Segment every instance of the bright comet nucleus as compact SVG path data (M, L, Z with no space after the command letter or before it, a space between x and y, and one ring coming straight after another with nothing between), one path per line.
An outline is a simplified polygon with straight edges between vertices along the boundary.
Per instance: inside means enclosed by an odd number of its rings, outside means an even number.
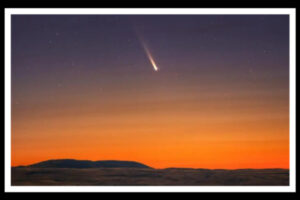
M147 55L152 65L154 70L156 71L160 70L159 69L156 64L151 55L150 53L151 52L147 53ZM146 50L146 52L147 52L147 51Z

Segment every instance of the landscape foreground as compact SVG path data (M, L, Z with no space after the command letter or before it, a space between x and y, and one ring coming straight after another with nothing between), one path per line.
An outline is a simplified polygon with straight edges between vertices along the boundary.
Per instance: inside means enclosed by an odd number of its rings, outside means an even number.
M75 185L90 186L94 185L103 186L122 186L129 185L133 186L138 185L152 185L157 186L161 185L194 186L219 186L256 185L266 186L271 185L285 186L289 185L289 169L246 169L230 170L218 169L214 170L206 169L175 168L159 169L154 169L148 166L128 167L121 165L117 168L108 166L102 167L85 167L80 165L70 166L67 169L60 165L50 165L42 163L44 164L40 164L23 167L12 167L12 185L30 185L34 186L61 185L68 186Z

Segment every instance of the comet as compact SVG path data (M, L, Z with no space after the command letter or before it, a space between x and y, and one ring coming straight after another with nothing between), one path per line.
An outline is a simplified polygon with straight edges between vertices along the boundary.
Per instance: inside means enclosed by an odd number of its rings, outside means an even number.
M158 71L159 69L156 64L151 54L151 53L145 44L146 43L142 43L142 45L145 51L147 56L153 67L154 71Z
M159 69L156 64L153 58L153 56L152 56L150 51L148 47L142 38L138 35L138 37L146 54L150 62L153 67L154 71L158 71Z

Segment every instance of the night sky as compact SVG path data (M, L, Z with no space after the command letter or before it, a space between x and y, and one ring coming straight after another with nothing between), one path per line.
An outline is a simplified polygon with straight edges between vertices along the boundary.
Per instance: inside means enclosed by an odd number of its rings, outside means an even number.
M172 167L229 168L271 168L276 167L289 168L289 15L12 15L12 165L28 164L49 159L66 158L100 160L134 160L157 168ZM158 71L154 70L149 55L158 67Z

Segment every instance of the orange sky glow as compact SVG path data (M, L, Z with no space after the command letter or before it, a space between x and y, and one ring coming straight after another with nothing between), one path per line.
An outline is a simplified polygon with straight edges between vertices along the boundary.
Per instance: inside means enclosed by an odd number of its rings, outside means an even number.
M77 94L70 91L66 93L57 90L55 100L45 98L41 104L28 103L28 106L17 110L13 113L12 128L12 166L25 165L49 159L67 158L97 160L131 160L141 162L156 168L177 167L208 168L289 168L289 136L288 99L283 91L266 91L248 86L234 86L230 87L218 86L210 86L202 93L195 93L195 88L182 86L175 83L170 83L175 87L172 91L161 87L156 83L159 91L153 90L153 86L142 86L145 92L141 92L140 86L127 86L122 90L110 88L97 94ZM247 91L242 90L247 87ZM105 99L105 95L110 97Z

